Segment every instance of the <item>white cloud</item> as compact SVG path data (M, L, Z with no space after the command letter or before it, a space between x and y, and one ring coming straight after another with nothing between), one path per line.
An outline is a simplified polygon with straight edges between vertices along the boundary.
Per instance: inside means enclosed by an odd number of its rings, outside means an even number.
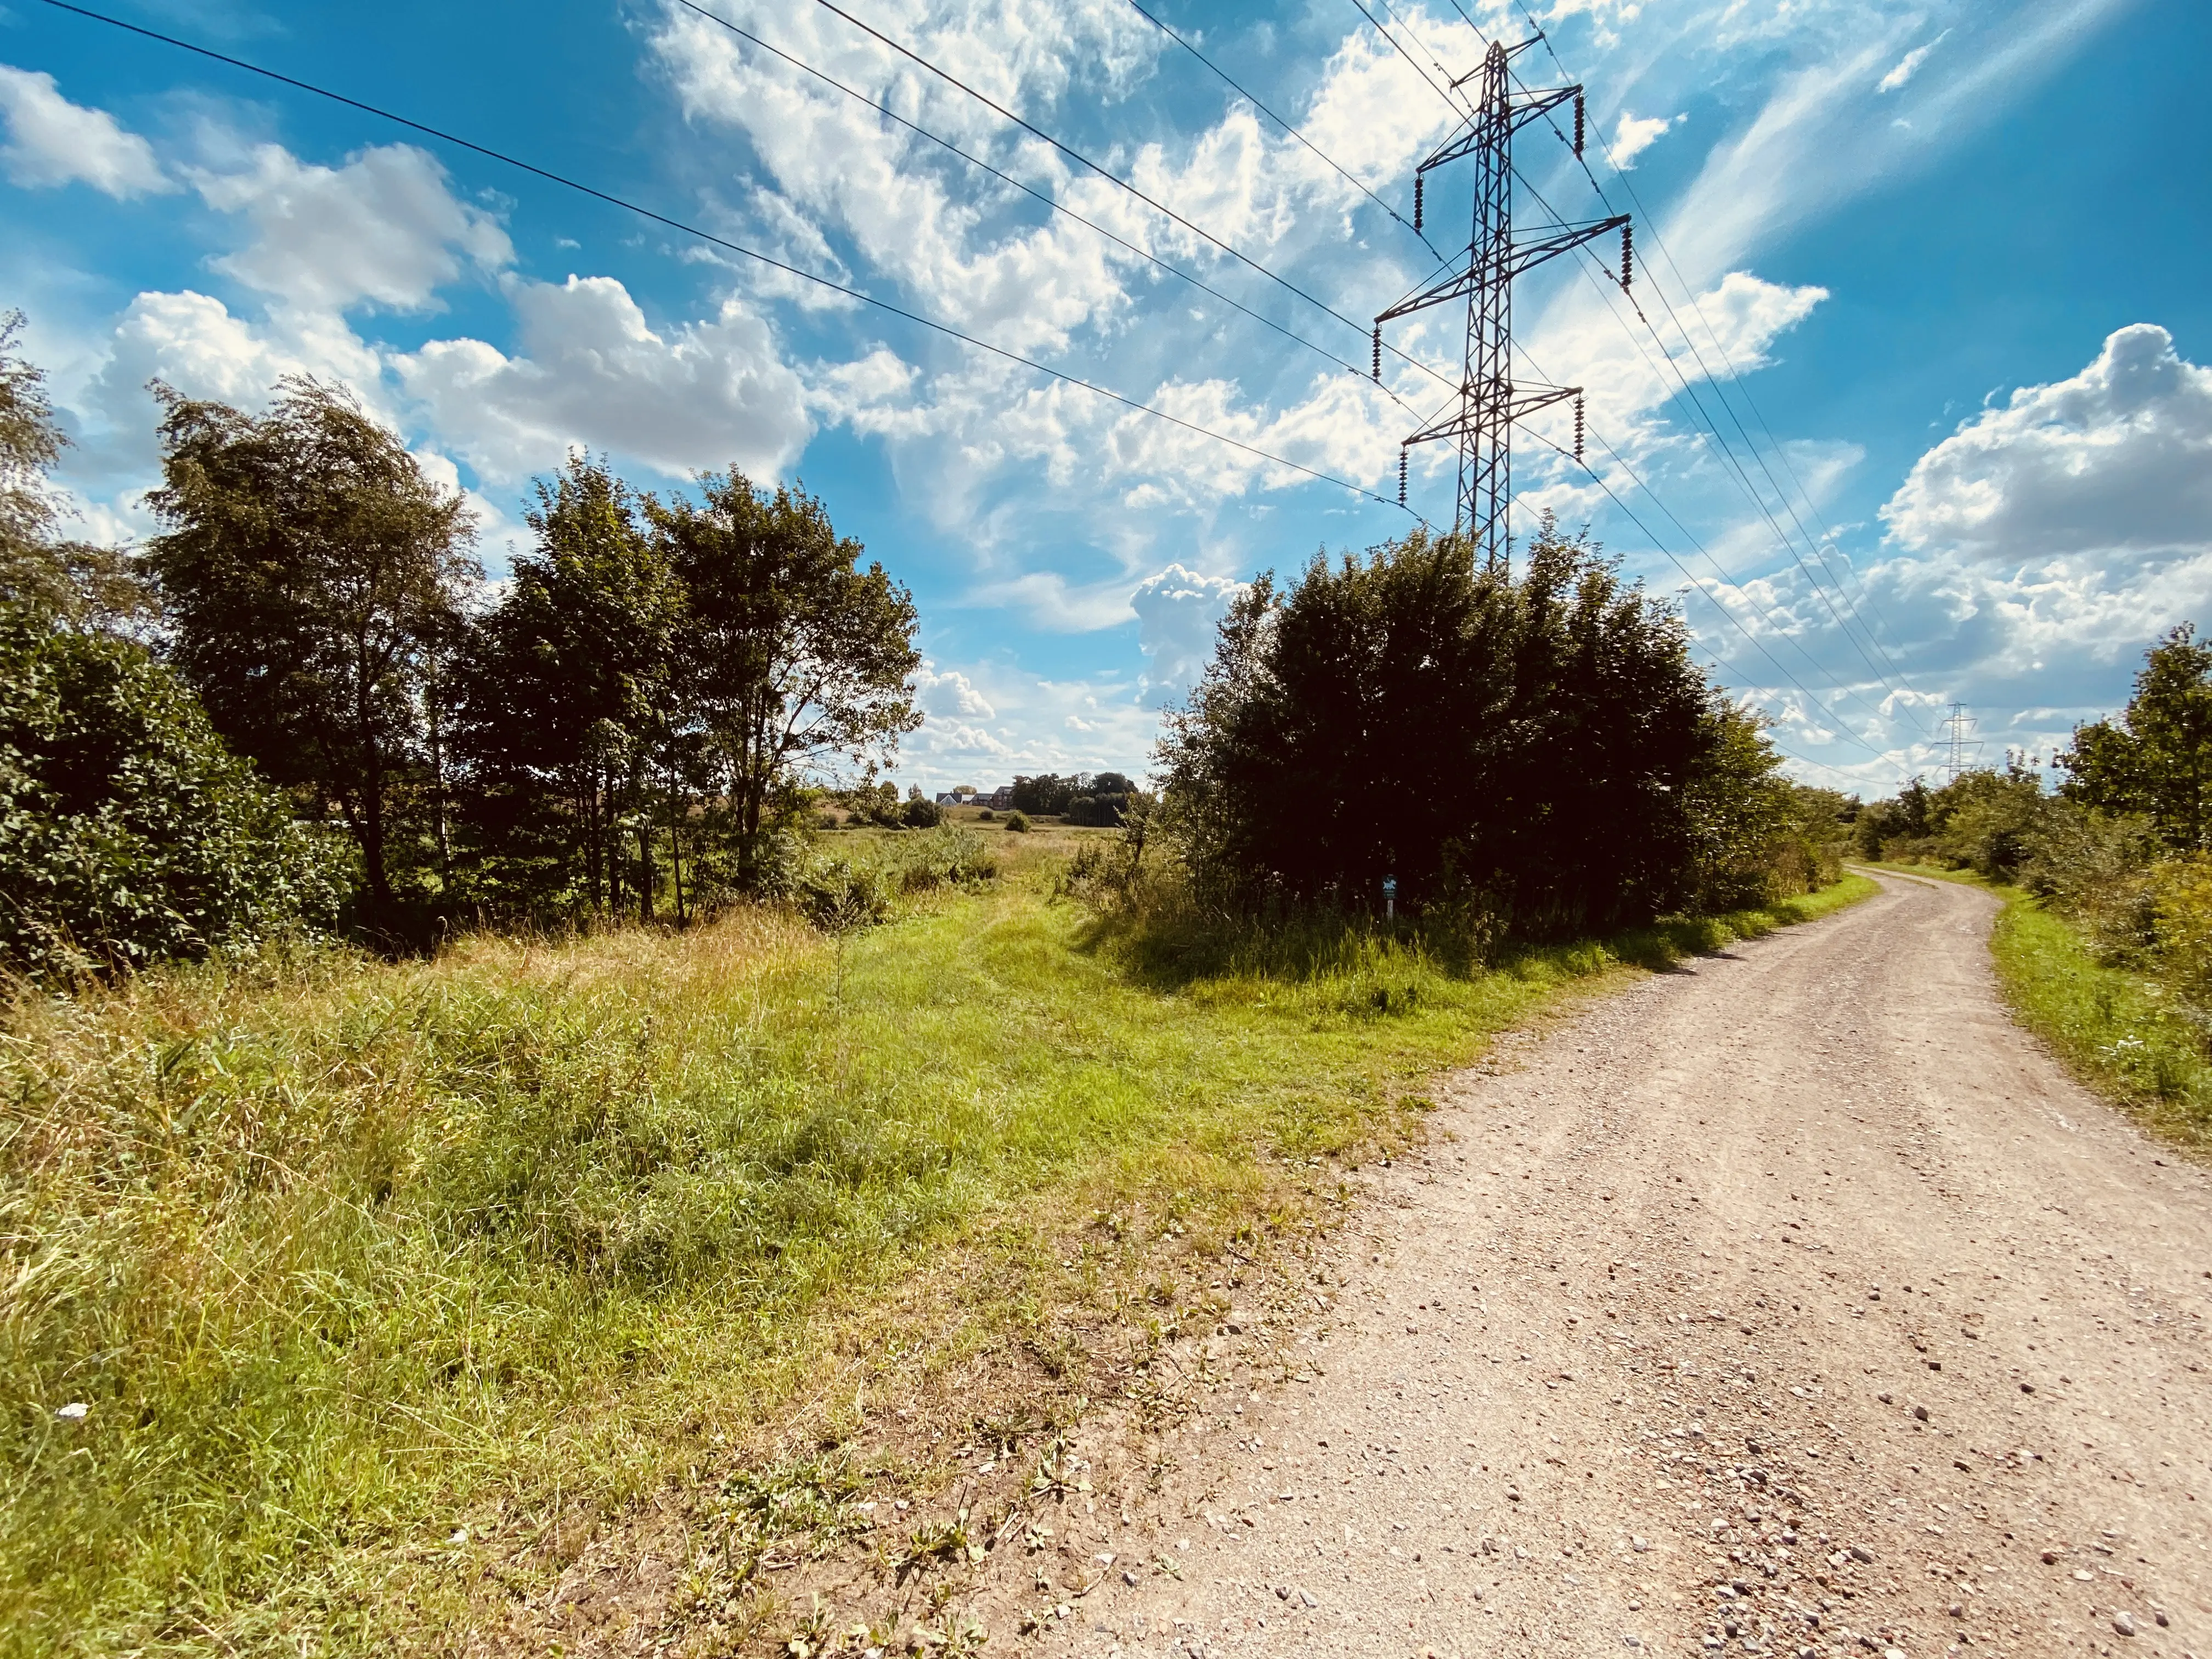
M2125 562L2130 556L2212 549L2212 370L2181 360L2165 329L2140 323L2112 333L2094 361L2069 380L2019 389L2004 405L1986 410L1923 456L1881 514L1893 537L1907 548L1948 547L1971 557L2008 564L2071 555L2096 555Z
M1615 167L1626 170L1632 167L1636 158L1674 126L1687 118L1679 114L1671 118L1636 118L1625 110L1620 116L1613 142L1608 148L1608 157Z
M1139 623L1139 646L1148 660L1147 680L1153 688L1173 692L1186 688L1195 681L1213 653L1218 624L1244 584L1230 579L1206 576L1174 562L1139 585L1128 601Z
M1934 40L1906 53L1879 82L1876 88L1877 93L1885 94L1899 90L1911 81L1930 53L1949 34L1947 29Z
M213 262L216 269L279 301L303 309L337 311L364 301L404 311L431 306L436 288L458 279L470 264L485 271L501 270L514 258L510 241L493 216L453 197L444 168L429 154L409 145L392 145L362 150L337 169L302 161L280 145L255 146L243 167L229 171L195 171L193 182L210 207L246 216L257 233L250 246Z
M562 285L515 280L507 289L521 336L521 353L510 358L487 343L466 338L434 341L392 360L402 386L422 405L443 438L484 476L509 481L554 465L572 444L613 452L671 475L733 465L756 476L777 473L802 447L810 428L799 378L781 359L767 325L739 301L726 300L714 319L655 331L623 284L611 277L571 277Z
M967 676L957 671L939 672L927 662L915 678L921 706L927 715L987 720L995 719L996 710Z
M82 181L112 197L124 198L176 189L161 170L147 140L124 129L105 111L73 104L61 95L52 75L0 65L0 115L5 118L10 142L0 150L0 164L11 181L23 187L58 186Z

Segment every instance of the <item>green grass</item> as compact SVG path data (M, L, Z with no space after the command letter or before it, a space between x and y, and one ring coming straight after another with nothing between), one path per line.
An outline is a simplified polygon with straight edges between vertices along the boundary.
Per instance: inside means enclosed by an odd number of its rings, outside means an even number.
M449 1647L500 1621L532 1540L585 1537L641 1496L801 1431L825 1445L855 1430L871 1382L903 1386L994 1345L1020 1345L1049 1370L1072 1305L1115 1296L1109 1244L1128 1233L1194 1273L1158 1282L1159 1318L1171 1318L1224 1243L1291 1223L1338 1161L1417 1132L1425 1081L1580 984L1819 915L1873 890L1862 877L1771 911L1652 928L1607 943L1518 952L1498 969L1456 975L1407 945L1358 939L1296 973L1231 968L1164 991L1129 970L1082 910L1050 897L1066 834L1005 840L1010 875L987 891L934 895L839 949L781 913L746 912L682 935L637 930L563 941L467 939L428 963L382 964L339 951L165 971L82 999L21 996L0 1030L0 1652L99 1654Z
M2101 963L2079 931L2026 891L1972 874L1917 866L1878 865L1873 867L1980 887L2002 901L1990 940L1993 963L2004 999L2021 1023L2045 1042L2080 1081L2102 1096L2136 1113L2157 1131L2182 1144L2201 1146L2212 1142L2212 1071L2199 1030L2173 1012L2161 987L2143 975Z

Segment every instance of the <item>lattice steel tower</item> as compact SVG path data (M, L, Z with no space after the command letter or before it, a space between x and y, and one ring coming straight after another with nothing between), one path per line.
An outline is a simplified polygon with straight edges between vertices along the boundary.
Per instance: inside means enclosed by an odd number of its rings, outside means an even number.
M1415 225L1422 222L1425 178L1433 169L1470 158L1475 173L1471 234L1464 260L1443 279L1408 296L1377 316L1374 331L1374 375L1379 381L1382 325L1391 320L1463 297L1467 305L1462 374L1453 408L1401 441L1401 498L1404 497L1405 451L1416 443L1448 440L1457 443L1460 459L1453 529L1470 533L1486 563L1501 566L1510 558L1510 428L1516 421L1571 398L1577 399L1576 459L1582 459L1583 388L1516 383L1512 374L1511 285L1515 276L1618 228L1622 234L1619 279L1625 290L1632 280L1632 231L1626 214L1584 224L1551 226L1529 242L1516 243L1512 223L1512 138L1519 128L1571 100L1574 106L1574 150L1580 156L1587 117L1583 88L1577 86L1537 91L1516 89L1510 70L1512 59L1537 42L1533 39L1511 48L1493 41L1480 67L1451 84L1456 89L1479 82L1471 110L1448 139L1416 169Z

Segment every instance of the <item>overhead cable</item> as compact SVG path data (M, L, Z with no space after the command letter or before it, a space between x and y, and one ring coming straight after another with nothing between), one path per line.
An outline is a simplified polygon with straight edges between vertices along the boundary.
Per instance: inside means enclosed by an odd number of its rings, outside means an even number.
M1376 492L1204 427L888 301L514 155L357 99L209 48L62 0L41 0L42 3L201 57L343 106L481 155L902 319L1048 377L1266 461L1419 518L1412 510Z
M876 27L853 15L831 0L814 0L816 3L1036 138L1238 262L1367 338L1370 327L1347 317L1324 301L1262 264L1077 149ZM1393 347L1385 347L1403 361L1434 375L1436 370ZM677 0L696 12L702 9L690 0Z
M977 168L1094 232L1289 339L1365 380L1368 371L1239 301L1198 277L1012 175L788 52L687 0L675 3L819 81ZM1385 386L1384 392L1404 407L1403 402Z
M1409 232L1420 239L1434 255L1438 252L1422 232L1405 218L1387 201L1310 141L1302 131L1279 115L1224 71L1193 43L1136 0L1127 0L1133 9L1193 57L1254 107L1370 200Z

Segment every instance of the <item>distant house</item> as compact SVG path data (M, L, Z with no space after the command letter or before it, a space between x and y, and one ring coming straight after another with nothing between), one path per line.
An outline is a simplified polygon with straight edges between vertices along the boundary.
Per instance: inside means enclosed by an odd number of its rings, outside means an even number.
M1012 805L1012 787L1007 784L990 792L957 789L939 793L935 799L939 806L980 806L1000 810L1010 809Z
M1012 785L1000 787L991 793L988 799L978 797L981 803L995 810L1010 810L1013 804L1013 788Z

